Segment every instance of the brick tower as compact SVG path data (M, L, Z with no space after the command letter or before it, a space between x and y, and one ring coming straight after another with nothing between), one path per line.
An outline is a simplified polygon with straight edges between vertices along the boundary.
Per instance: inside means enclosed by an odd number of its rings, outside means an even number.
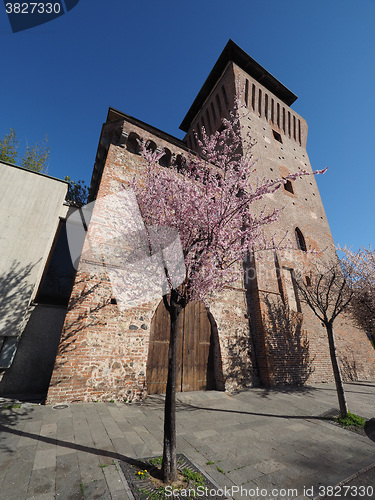
M290 241L288 249L250 255L237 284L212 297L207 311L198 303L186 310L181 335L183 339L181 365L184 373L196 374L181 380L180 390L215 389L230 389L257 384L270 385L324 381L333 380L326 331L314 315L300 303L293 280L292 270L301 265L308 268L317 257L329 262L337 258L327 219L314 176L310 175L286 183L283 188L266 198L267 207L282 209L278 221L270 227L267 236ZM112 208L105 203L106 195L117 193L120 185L127 184L141 166L137 139L148 139L150 147L165 152L160 161L165 168L174 168L189 151L198 151L195 135L203 127L210 133L217 131L233 109L235 97L239 96L244 107L241 117L242 148L245 155L250 146L248 132L256 144L251 148L258 177L276 179L303 170L312 171L306 150L307 122L290 107L297 97L236 45L229 41L181 124L181 129L187 133L182 141L110 107L101 135L90 190L91 199L96 201L87 236L98 240L109 228L103 221ZM165 385L164 360L167 344L167 320L159 298L121 311L117 308L108 278L89 275L81 263L78 269L48 396L49 401L80 400L137 399L148 393L162 392ZM375 376L375 353L365 334L354 326L349 318L337 321L335 331L340 364L346 378L368 378ZM194 363L199 357L202 374Z

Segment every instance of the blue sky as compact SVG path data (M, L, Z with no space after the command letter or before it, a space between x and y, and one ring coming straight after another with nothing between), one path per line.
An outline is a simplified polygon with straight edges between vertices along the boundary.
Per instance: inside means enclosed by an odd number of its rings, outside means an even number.
M230 4L221 0L158 1L80 0L77 6L61 17L41 26L13 34L4 7L0 5L1 80L0 138L14 128L23 148L48 135L51 152L49 174L60 178L69 175L72 179L90 181L101 128L110 105L180 138L184 136L178 127L229 37L299 97L292 107L308 121L309 129L307 149L313 169L330 168L318 182L335 242L356 248L374 243L374 207L375 162L374 158L375 64L375 0L313 0L231 0Z

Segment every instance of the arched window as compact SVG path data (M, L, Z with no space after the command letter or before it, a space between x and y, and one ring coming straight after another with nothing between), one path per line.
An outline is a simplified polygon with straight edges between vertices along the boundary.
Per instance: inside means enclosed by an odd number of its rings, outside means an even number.
M180 172L184 170L186 162L186 159L180 154L176 156L175 162L175 166L177 170L177 172Z
M170 166L171 158L171 153L169 149L165 148L164 149L164 154L159 160L159 164L163 167L168 167Z
M129 135L126 145L126 149L131 153L138 154L140 153L140 143L139 145L140 138L136 133L132 132Z
M301 231L297 226L295 229L295 236L298 249L306 252L307 250L305 239Z
M153 153L155 152L157 146L156 146L155 142L154 142L150 140L149 139L146 143L146 150Z

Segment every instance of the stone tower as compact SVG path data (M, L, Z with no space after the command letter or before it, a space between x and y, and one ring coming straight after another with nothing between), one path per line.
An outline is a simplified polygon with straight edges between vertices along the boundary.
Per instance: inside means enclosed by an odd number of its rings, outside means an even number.
M299 266L310 267L314 258L330 261L337 258L327 219L314 176L308 175L294 181L287 181L283 188L266 198L267 207L281 209L278 221L270 227L267 236L290 242L287 249L249 256L237 284L212 298L207 311L197 304L185 312L180 363L184 373L198 374L199 370L194 360L198 358L203 374L181 380L181 390L214 389L230 389L260 383L267 386L281 384L333 380L325 329L311 312L303 307L296 292L292 271ZM241 99L241 128L243 153L247 153L250 147L248 132L256 144L251 148L259 178L277 179L303 170L312 171L306 150L307 122L290 107L297 97L236 45L229 41L181 124L181 129L187 133L181 141L143 122L111 108L102 129L90 190L91 199L96 201L87 236L99 241L110 229L106 215L111 213L111 206L106 205L106 195L117 193L121 185L127 184L141 166L137 139L147 139L150 147L165 152L160 161L165 168L175 168L189 152L198 150L195 134L203 127L210 133L215 132L233 109L235 96ZM118 310L107 276L91 276L80 262L48 396L48 401L75 400L135 399L152 392L163 392L165 374L163 366L167 343L167 321L159 298L123 311ZM364 332L357 329L347 317L335 329L339 357L344 376L366 378L375 376L375 353Z
M267 197L266 207L281 209L277 223L268 229L268 237L285 242L288 249L276 252L265 252L252 260L247 270L247 287L251 296L249 307L260 382L267 385L282 383L300 383L308 379L319 381L330 379L332 369L330 363L325 329L311 312L299 301L293 280L293 270L297 268L309 271L317 258L331 264L337 260L336 251L316 181L312 174L286 183L282 189ZM308 127L306 121L291 108L297 97L234 43L230 39L181 124L181 129L186 132L185 140L190 148L197 149L195 134L204 127L210 134L219 128L223 116L228 117L233 105L235 97L239 98L244 109L241 120L244 155L249 151L250 142L256 141L250 150L256 162L255 168L260 178L275 179L303 171L312 172L306 148ZM374 353L365 335L352 324L350 318L346 317L341 322L339 317L335 326L339 355L344 376L349 377L374 373ZM278 319L278 307L288 306L299 326L290 324L291 318ZM292 342L287 329L292 329L294 336L299 338ZM310 254L311 250L318 253Z

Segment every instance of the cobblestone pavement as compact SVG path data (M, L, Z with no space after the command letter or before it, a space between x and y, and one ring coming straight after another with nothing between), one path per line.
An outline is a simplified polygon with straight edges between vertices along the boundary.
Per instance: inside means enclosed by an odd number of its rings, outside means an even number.
M356 434L319 417L323 413L338 407L335 389L332 383L296 389L287 388L275 390L251 389L230 395L218 391L185 393L178 395L177 418L178 452L182 452L233 498L285 499L290 498L309 499L327 493L327 486L336 486L340 484L366 486L366 495L353 496L353 488L345 498L375 498L370 489L374 486L375 440L374 433ZM163 396L153 396L139 404L109 403L77 403L61 406L24 405L20 407L2 408L0 412L0 500L47 499L131 499L118 462L161 454L163 433ZM354 382L345 385L349 410L368 419L375 417L375 382ZM358 471L368 470L358 476Z

